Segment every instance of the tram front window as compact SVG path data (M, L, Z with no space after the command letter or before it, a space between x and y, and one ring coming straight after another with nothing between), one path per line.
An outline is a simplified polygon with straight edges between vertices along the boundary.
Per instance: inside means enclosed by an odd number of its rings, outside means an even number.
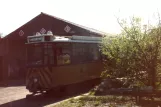
M28 65L42 65L43 63L42 57L42 53L43 51L41 46L39 45L35 45L37 46L32 46L28 47L27 52L28 54L27 55L28 61Z

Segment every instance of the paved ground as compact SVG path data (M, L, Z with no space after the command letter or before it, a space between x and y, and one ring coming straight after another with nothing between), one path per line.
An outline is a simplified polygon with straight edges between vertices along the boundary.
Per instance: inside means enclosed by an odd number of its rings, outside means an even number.
M65 94L62 96L57 97L53 95L48 96L46 95L39 95L32 98L32 100L28 100L25 98L27 94L29 94L28 90L25 89L25 86L21 85L10 85L12 86L4 87L0 87L0 107L45 107L43 106L48 107L50 107L55 103L62 101L71 97L77 96L81 94L85 93L90 89L85 87L85 88L84 90L82 86L81 88L77 86L74 86L70 88L74 90L75 90L74 87L81 89L76 91L71 91L67 94Z
M61 97L48 96L44 95L39 95L32 98L32 100L26 100L25 96L29 93L25 88L24 86L13 86L15 87L0 88L0 107L42 107L46 106L47 107L52 105L53 104L66 99L70 97L76 96L80 94L65 95Z
M8 103L8 105L12 105L12 102L20 99L25 98L26 94L28 94L28 92L25 88L24 86L16 86L12 87L9 87L5 88L1 87L0 90L0 105L2 105Z

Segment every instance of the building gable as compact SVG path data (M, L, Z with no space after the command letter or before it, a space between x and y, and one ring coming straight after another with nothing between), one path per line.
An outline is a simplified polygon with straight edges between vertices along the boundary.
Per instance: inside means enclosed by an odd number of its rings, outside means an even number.
M67 21L50 15L43 13L41 13L41 14L37 16L22 26L11 33L5 37L4 36L4 40L5 38L9 38L13 40L22 39L26 39L27 36L35 35L37 33L35 32L45 33L50 30L52 31L54 35L68 35L66 36L71 35L75 35L88 36L92 35L90 36L99 36L103 35L95 32L92 32L92 30L86 29L86 27L83 28L83 27L74 23L70 22Z

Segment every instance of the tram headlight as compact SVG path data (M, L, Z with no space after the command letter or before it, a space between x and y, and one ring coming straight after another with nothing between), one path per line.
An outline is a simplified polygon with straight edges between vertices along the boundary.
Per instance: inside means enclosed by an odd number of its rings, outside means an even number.
M36 78L34 78L34 83L37 83L38 81L38 79Z

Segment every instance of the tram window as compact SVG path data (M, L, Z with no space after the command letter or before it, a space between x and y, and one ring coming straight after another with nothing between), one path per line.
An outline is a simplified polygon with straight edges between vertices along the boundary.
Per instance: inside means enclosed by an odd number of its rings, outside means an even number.
M100 54L99 49L97 44L91 44L89 45L90 49L90 54L92 55L89 55L93 57L92 58L91 60L99 60L100 58Z
M100 58L99 52L97 44L87 44L76 43L72 45L74 46L73 47L72 62L74 63L89 62L90 61L99 60Z
M53 50L54 52L52 45L48 45L48 50L49 60L49 64L54 64L54 54Z
M48 64L48 56L44 56L44 64Z
M43 63L42 60L42 47L38 45L39 46L32 46L28 48L28 64L31 65L41 65Z
M64 65L72 63L71 62L71 51L70 44L69 46L61 47L56 50L57 61L57 65Z
M44 62L45 66L47 64L54 64L54 54L52 44L45 44L44 47Z
M86 44L76 43L74 44L73 45L73 50L72 48L73 52L72 57L72 61L73 63L86 62L84 61L88 60L88 45Z
M71 59L69 53L59 53L58 51L57 56L57 64L59 65L63 65L70 64L71 63Z
M54 64L54 55L53 48L51 47L49 47L49 62L50 64Z
M54 64L54 56L50 56L50 63L49 61L50 64Z

